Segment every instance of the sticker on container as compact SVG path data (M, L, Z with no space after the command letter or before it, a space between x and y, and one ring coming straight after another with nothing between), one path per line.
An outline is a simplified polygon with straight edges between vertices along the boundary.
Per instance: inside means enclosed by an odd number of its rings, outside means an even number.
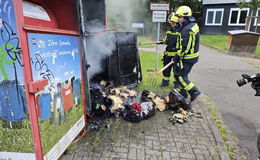
M27 17L43 20L48 21L50 21L50 18L48 14L44 8L38 5L24 1L23 2L22 4L23 8L23 15Z

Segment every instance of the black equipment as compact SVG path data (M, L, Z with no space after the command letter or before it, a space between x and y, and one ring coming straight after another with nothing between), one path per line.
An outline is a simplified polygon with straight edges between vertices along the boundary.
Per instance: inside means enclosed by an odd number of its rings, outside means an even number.
M237 80L237 83L239 87L243 86L248 83L252 82L251 87L252 85L252 88L256 90L256 92L255 96L260 96L260 73L258 73L252 76L250 76L246 74L242 74L242 76L243 78L239 80Z

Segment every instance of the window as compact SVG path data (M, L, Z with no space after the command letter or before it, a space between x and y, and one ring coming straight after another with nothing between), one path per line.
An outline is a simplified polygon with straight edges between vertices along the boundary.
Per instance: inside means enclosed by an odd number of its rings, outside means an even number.
M254 26L256 26L256 22L258 26L260 25L260 18L256 18L254 19ZM260 8L257 9L257 13L256 13L256 16L260 16ZM257 23L258 22L258 23Z
M241 26L245 25L246 19L246 18L249 14L249 8L245 8L239 9L241 8L231 8L230 12L229 21L229 26Z
M222 25L222 21L224 12L224 9L222 8L217 8L215 9L207 9L206 20L205 25L217 25L221 26Z

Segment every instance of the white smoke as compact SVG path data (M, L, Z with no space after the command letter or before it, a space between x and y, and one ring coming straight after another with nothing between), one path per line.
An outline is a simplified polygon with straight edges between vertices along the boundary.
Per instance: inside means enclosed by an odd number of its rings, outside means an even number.
M113 54L113 52L116 48L116 42L118 41L122 43L128 42L131 36L118 37L114 34L109 33L102 33L96 34L97 32L101 32L105 29L103 25L97 20L91 20L88 25L88 32L94 35L90 35L87 42L87 49L86 58L89 65L90 65L89 74L90 79L96 74L101 73L104 69L102 63L104 59ZM108 19L108 26L111 28L116 28L117 31L132 31L132 24L140 19L147 8L145 7L146 1L144 0L106 0L106 16ZM145 19L145 17L142 18Z
M147 6L146 0L106 0L106 12L108 19L108 26L111 28L115 28L120 31L132 31L132 23L141 22L145 22L146 20Z
M105 69L103 68L102 67L102 60L106 58L111 55L116 48L116 38L114 34L106 33L100 33L102 34L97 34L93 36L88 40L87 47L88 48L86 56L88 64L90 65L89 73L90 79L96 74L99 73Z

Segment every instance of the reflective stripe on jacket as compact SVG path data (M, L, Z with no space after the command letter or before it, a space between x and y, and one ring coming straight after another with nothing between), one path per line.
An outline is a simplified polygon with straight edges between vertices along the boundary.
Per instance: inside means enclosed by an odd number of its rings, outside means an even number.
M180 40L179 39L179 35L180 33L175 30L170 30L166 32L165 40L164 38L163 40L164 44L166 44L167 45L165 53L165 55L170 56L174 56L178 53L177 52L179 49L180 43L179 45Z
M191 59L195 58L199 56L199 26L195 23L191 22L181 29L179 39L179 44L181 44L179 48L180 48L179 52L178 53L181 58L182 56L182 59Z

